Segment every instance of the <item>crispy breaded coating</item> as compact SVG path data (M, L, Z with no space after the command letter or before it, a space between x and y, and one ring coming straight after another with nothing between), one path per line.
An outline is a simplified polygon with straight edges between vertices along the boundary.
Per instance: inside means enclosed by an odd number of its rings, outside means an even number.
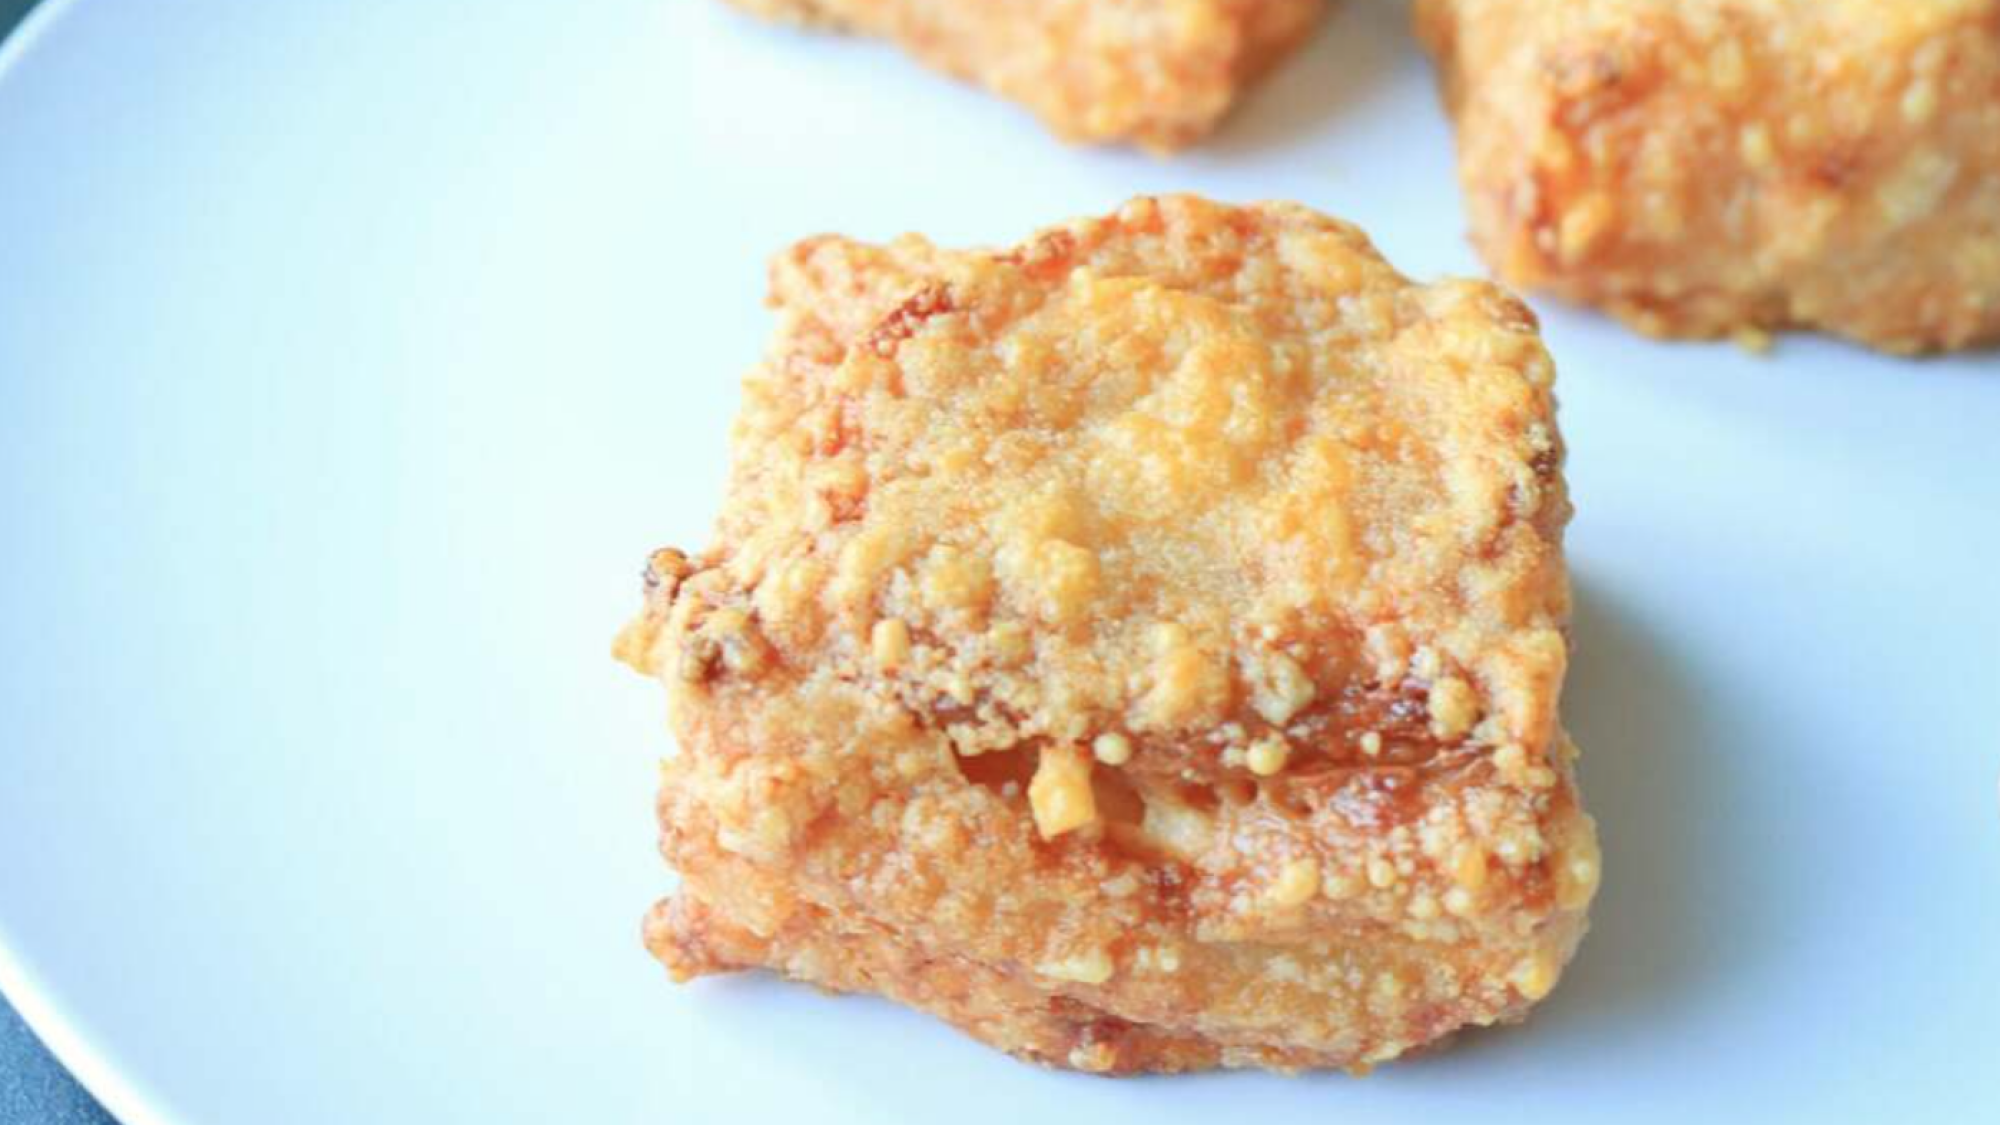
M1029 108L1063 139L1080 142L1132 142L1157 152L1178 149L1209 133L1246 87L1302 41L1321 17L1325 0L1015 0L1005 3L966 3L961 0L728 0L768 19L832 27L889 39L932 68L976 82Z
M772 265L776 342L746 382L727 500L709 550L655 554L644 612L618 639L620 658L666 683L681 751L662 767L663 850L684 883L649 919L645 940L677 979L760 966L832 989L877 992L937 1014L998 1048L1053 1065L1114 1074L1226 1066L1366 1068L1469 1026L1517 1019L1550 990L1582 934L1600 863L1557 714L1569 600L1560 540L1568 515L1548 358L1526 307L1484 281L1414 284L1390 268L1358 229L1290 204L1230 207L1186 197L1136 200L1111 216L1059 226L1006 253L943 251L912 235L880 248L826 236L799 243Z
M1476 243L1502 279L1602 307L1649 335L1704 337L1798 327L1827 331L1894 352L1961 348L2000 339L2000 0L1418 0L1417 26L1441 64L1447 100L1458 123L1461 172Z

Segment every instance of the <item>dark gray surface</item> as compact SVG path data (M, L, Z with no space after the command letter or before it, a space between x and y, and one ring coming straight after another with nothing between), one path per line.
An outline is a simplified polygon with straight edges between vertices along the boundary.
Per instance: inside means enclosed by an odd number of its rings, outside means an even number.
M68 1074L55 1059L50 1056L10 1006L0 1000L0 1123L7 1125L114 1125L113 1120Z
M0 1125L116 1125L113 1121L47 1052L4 998L0 998ZM0 0L0 36L13 28L34 4L36 0Z
M11 29L35 4L37 0L0 0L0 35Z

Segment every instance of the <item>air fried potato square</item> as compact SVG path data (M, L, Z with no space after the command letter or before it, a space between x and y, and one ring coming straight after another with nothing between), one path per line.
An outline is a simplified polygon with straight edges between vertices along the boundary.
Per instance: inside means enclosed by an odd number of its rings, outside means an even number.
M1077 142L1131 142L1160 153L1184 147L1210 132L1245 89L1305 40L1322 15L1325 0L1010 0L1004 3L968 3L933 0L730 0L735 6L776 21L829 27L890 40L933 69L975 82L1029 108L1060 137Z
M643 613L618 637L617 655L665 684L680 751L662 766L662 850L684 881L648 918L645 940L677 980L758 967L837 991L875 992L933 1013L1004 1051L1100 1074L1230 1067L1365 1069L1468 1027L1518 1019L1551 989L1582 935L1600 861L1556 708L1567 661L1568 587L1560 540L1569 515L1549 362L1528 309L1482 280L1416 284L1396 273L1356 228L1293 205L1227 206L1181 197L1135 200L1114 214L1058 226L1007 252L943 250L914 235L877 247L828 236L799 242L771 266L778 329L766 359L746 378L726 502L710 547L652 556Z
M1458 124L1461 173L1475 242L1503 280L1604 308L1645 333L1677 337L1748 336L1794 327L1824 330L1894 353L1962 348L2000 339L2000 0L1418 0L1417 27L1439 61L1448 103Z

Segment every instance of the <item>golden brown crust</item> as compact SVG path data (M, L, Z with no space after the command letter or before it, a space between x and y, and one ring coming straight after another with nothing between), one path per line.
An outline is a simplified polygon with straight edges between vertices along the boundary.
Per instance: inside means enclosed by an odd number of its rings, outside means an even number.
M746 379L728 500L708 552L655 554L645 612L619 638L620 657L666 682L682 753L663 766L663 849L685 882L649 923L648 941L678 978L760 965L834 989L876 991L934 1012L999 1047L1053 1064L1113 1072L1216 1066L1357 1067L1392 1058L1465 1026L1514 1019L1549 990L1580 936L1599 861L1556 714L1569 603L1559 540L1567 515L1547 358L1526 308L1486 282L1409 283L1354 228L1287 204L1234 207L1170 197L1054 229L1007 253L947 252L911 236L883 248L812 238L777 259L771 276L780 325L768 359Z
M1459 125L1460 163L1476 243L1502 278L1604 308L1648 334L1701 337L1795 327L1824 330L1897 352L1960 348L2000 340L2000 0L1418 0L1418 29L1440 61L1446 98Z
M1183 147L1209 132L1245 87L1300 43L1319 20L1325 0L1015 0L1009 3L962 3L955 0L729 0L768 19L838 28L890 39L933 68L976 82L1028 107L1065 140L1089 142L1130 141L1159 152Z

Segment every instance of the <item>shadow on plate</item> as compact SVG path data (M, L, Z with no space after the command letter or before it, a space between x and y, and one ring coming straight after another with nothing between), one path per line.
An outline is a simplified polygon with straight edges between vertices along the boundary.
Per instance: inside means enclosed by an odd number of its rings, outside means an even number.
M1726 995L1728 983L1782 941L1754 871L1733 854L1756 835L1753 826L1736 823L1731 752L1720 743L1711 709L1728 704L1677 665L1665 641L1592 583L1581 579L1576 588L1573 665L1563 704L1566 725L1583 749L1581 777L1587 807L1598 820L1605 857L1605 884L1592 908L1592 930L1556 992L1522 1026L1465 1033L1441 1051L1420 1055L1383 1070L1371 1083L1395 1088L1406 1075L1422 1090L1438 1068L1509 1069L1549 1045L1626 1053L1682 1013ZM763 1037L795 1020L831 1018L830 1011L799 1012L810 990L754 977L700 991L705 1022L736 1034ZM933 1021L872 998L840 998L841 1018L865 1021L880 1035L923 1034L961 1040L968 1058L1004 1059ZM895 1063L854 1058L851 1065L884 1067L886 1080ZM1345 1074L1324 1074L1305 1081L1352 1082ZM1241 1074L1178 1082L1244 1081Z
M1387 85L1391 69L1418 49L1411 34L1408 5L1367 0L1337 0L1325 21L1305 46L1284 60L1245 94L1238 108L1211 139L1196 146L1192 152L1224 161L1298 142Z
M1577 581L1571 671L1563 702L1564 722L1583 751L1579 774L1587 808L1599 822L1606 880L1592 907L1592 929L1556 992L1522 1026L1465 1033L1449 1048L1384 1073L1501 1061L1501 1055L1533 1048L1542 1037L1623 1051L1684 1008L1721 996L1727 982L1778 941L1758 903L1763 895L1734 852L1745 833L1727 820L1741 801L1732 795L1733 773L1712 721L1715 693L1697 692L1691 675L1677 666L1665 642L1585 579Z

